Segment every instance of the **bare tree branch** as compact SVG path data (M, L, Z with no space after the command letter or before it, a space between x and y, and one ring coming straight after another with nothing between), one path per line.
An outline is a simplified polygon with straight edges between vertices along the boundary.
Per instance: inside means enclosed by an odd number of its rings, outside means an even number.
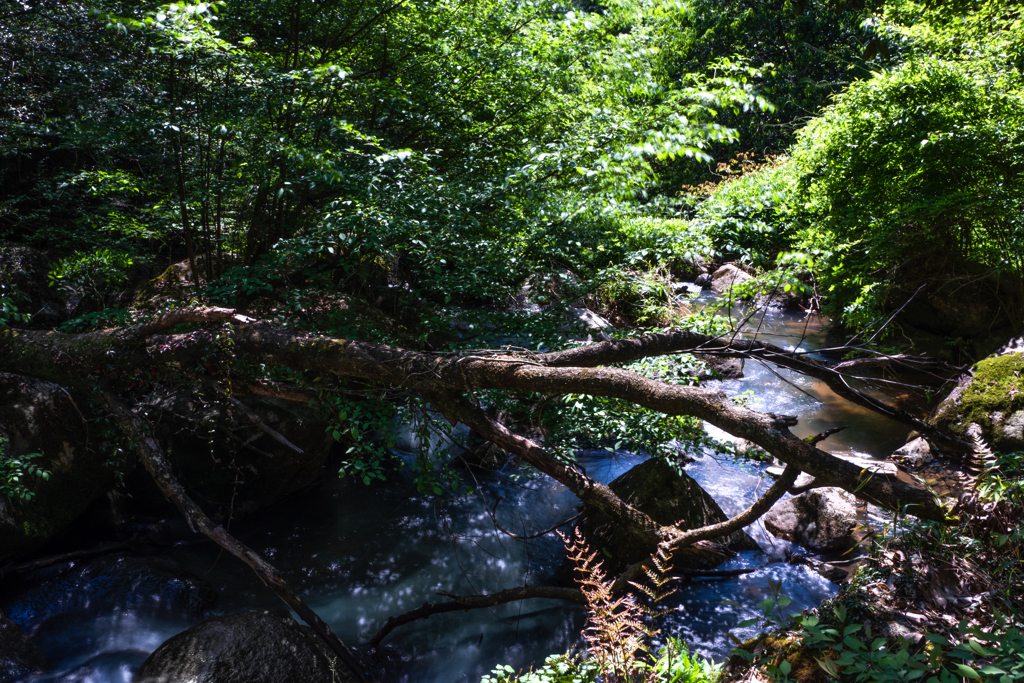
M425 603L419 608L395 617L390 617L385 624L366 644L371 647L376 647L396 627L437 614L496 606L505 603L534 598L566 600L581 603L585 602L585 596L576 588L545 586L525 586L506 590L487 595L457 596L442 592L438 595L454 598L450 601L441 603Z
M158 486L167 498L176 505L194 531L198 530L249 566L265 584L269 587L312 628L352 671L359 681L365 681L365 669L348 647L334 634L330 627L294 593L281 574L260 555L233 537L220 525L215 524L187 494L174 475L158 443L149 431L148 425L144 420L133 414L111 394L105 392L103 399L122 429L135 445L138 455Z
M237 399L230 395L216 382L210 382L209 384L213 389L227 400L244 415L259 429L283 445L300 454L305 453L302 449L295 445L280 433L266 425L264 421L254 411Z

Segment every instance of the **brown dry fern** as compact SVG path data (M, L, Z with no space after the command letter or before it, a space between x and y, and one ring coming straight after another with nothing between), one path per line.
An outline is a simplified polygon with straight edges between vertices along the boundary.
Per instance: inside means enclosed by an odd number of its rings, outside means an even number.
M592 551L577 527L572 538L559 532L570 558L576 566L578 584L585 597L588 619L582 634L588 649L606 683L626 683L645 679L644 672L649 671L650 641L657 632L649 625L659 614L639 603L635 595L629 593L616 598L611 590L616 580L607 576L597 558L598 552ZM629 582L656 604L676 591L666 589L671 569L669 553L661 548L651 559L651 566L644 567L650 585Z

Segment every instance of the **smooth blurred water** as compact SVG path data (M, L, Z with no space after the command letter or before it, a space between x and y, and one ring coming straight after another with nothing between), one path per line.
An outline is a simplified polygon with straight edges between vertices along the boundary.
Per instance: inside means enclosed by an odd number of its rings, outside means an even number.
M523 543L497 531L489 513L500 496L496 514L500 525L519 534L535 533L576 515L577 498L547 477L532 478L512 467L494 474L477 474L474 494L451 499L420 495L408 476L367 487L350 480L332 481L297 500L288 501L234 525L231 530L282 570L293 586L348 644L366 642L390 617L445 598L436 593L473 594L544 582L561 563L564 552L555 534ZM578 643L584 619L582 607L562 602L533 600L482 610L441 615L397 628L384 642L406 661L394 678L418 683L474 681L500 663L524 668ZM805 567L776 562L790 547L755 525L748 529L766 552L746 552L721 568L762 567L758 571L726 580L693 582L679 587L666 606L673 608L661 624L662 636L678 635L697 651L720 660L731 650L730 630L742 639L754 633L733 628L773 592L768 582L781 582L781 592L793 599L787 613L813 606L834 593L836 587ZM158 600L119 606L112 611L90 611L88 604L68 619L69 628L62 639L39 642L55 671L42 679L64 683L122 683L157 644L201 617L168 616ZM753 408L801 416L795 433L803 437L843 423L850 429L823 442L824 449L874 456L886 455L903 442L907 430L838 398L820 383L780 370L788 383L763 367L747 361L745 378L721 383L731 395L754 390ZM254 607L278 607L278 601L245 566L210 544L191 544L168 553L218 589L220 596L213 613L231 613ZM763 473L765 465L742 465L705 455L687 468L730 515L748 506L771 482ZM758 322L762 339L794 347L815 348L823 342L819 324L790 314L771 313ZM630 453L588 452L579 457L589 476L606 483L644 459Z

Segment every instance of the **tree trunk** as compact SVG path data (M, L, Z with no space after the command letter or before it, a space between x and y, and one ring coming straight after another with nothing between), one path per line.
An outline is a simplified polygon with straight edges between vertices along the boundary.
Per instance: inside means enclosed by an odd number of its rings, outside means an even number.
M523 355L480 353L476 355L434 355L363 342L299 334L254 322L228 308L178 311L145 325L78 334L0 329L0 368L52 381L74 391L90 391L98 385L116 392L145 377L156 382L180 382L205 374L224 375L233 359L240 356L253 365L267 364L383 383L421 393L452 421L460 421L562 483L582 499L652 541L665 536L648 516L621 501L610 489L552 457L541 445L511 432L488 417L464 396L478 389L490 389L557 394L575 393L620 398L669 415L694 415L734 435L757 444L784 463L791 464L828 485L840 487L889 510L905 510L924 519L945 520L946 512L929 491L908 478L874 474L816 448L789 432L797 418L757 412L737 405L721 391L702 387L668 385L622 369L587 366L725 345L722 341L689 333L650 335L636 340L605 342L562 353ZM737 341L726 348L757 354L800 371L828 375L826 367L768 345ZM203 330L170 336L160 334L183 323L230 323L214 333Z

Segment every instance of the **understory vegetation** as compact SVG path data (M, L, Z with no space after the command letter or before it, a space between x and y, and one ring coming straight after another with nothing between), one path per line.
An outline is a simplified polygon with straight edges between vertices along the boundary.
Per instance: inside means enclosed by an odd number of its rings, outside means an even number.
M975 387L964 394L971 419L946 431L963 440L999 406L1024 407L1019 357L982 360L1024 326L1024 12L1014 1L749 0L395 0L214 0L210 2L0 0L0 327L5 333L54 332L31 343L64 354L52 367L81 371L74 407L84 422L99 424L87 445L121 483L131 468L125 455L148 444L127 416L155 414L172 390L226 405L245 394L286 397L320 412L337 455L333 470L366 486L382 485L396 469L411 468L419 492L439 497L473 490L465 469L489 458L513 458L504 426L553 455L550 470L590 485L575 459L581 449L627 450L666 460L679 471L690 455L712 449L740 458L739 447L711 440L697 411L662 410L639 388L576 392L562 375L542 387L451 379L472 362L523 362L601 341L649 341L655 333L689 333L734 341L736 324L690 294L692 282L714 288L732 304L784 305L829 317L848 358L937 347L961 372L978 361ZM1023 680L1024 455L976 444L973 476L944 523L916 520L901 510L842 593L819 610L791 616L780 594L755 619L772 634L740 645L730 663L715 665L657 629L655 617L671 559L659 553L634 594L618 594L581 537L566 542L589 613L585 649L554 655L531 671L499 667L484 683L810 681L955 683L965 679L1010 683ZM338 372L327 363L266 360L263 333L272 326L285 348L330 337L348 354L365 342L421 355L374 360L374 372ZM723 375L695 348L594 365L676 388L700 388ZM50 480L54 456L12 450L9 425L0 423L0 502L31 504L36 484ZM96 366L78 367L111 328L145 330L155 341L143 372L110 350ZM11 336L3 372L31 374L24 337ZM396 421L413 426L417 453L403 459L388 435ZM201 423L203 443L242 441L211 419ZM901 631L878 630L896 614L921 616ZM722 287L715 272L728 264L744 281ZM248 347L239 351L238 328L259 322ZM459 421L480 433L476 443L452 436ZM773 435L788 430L787 416L771 414ZM444 391L416 383L435 369ZM110 426L125 402L123 435Z

